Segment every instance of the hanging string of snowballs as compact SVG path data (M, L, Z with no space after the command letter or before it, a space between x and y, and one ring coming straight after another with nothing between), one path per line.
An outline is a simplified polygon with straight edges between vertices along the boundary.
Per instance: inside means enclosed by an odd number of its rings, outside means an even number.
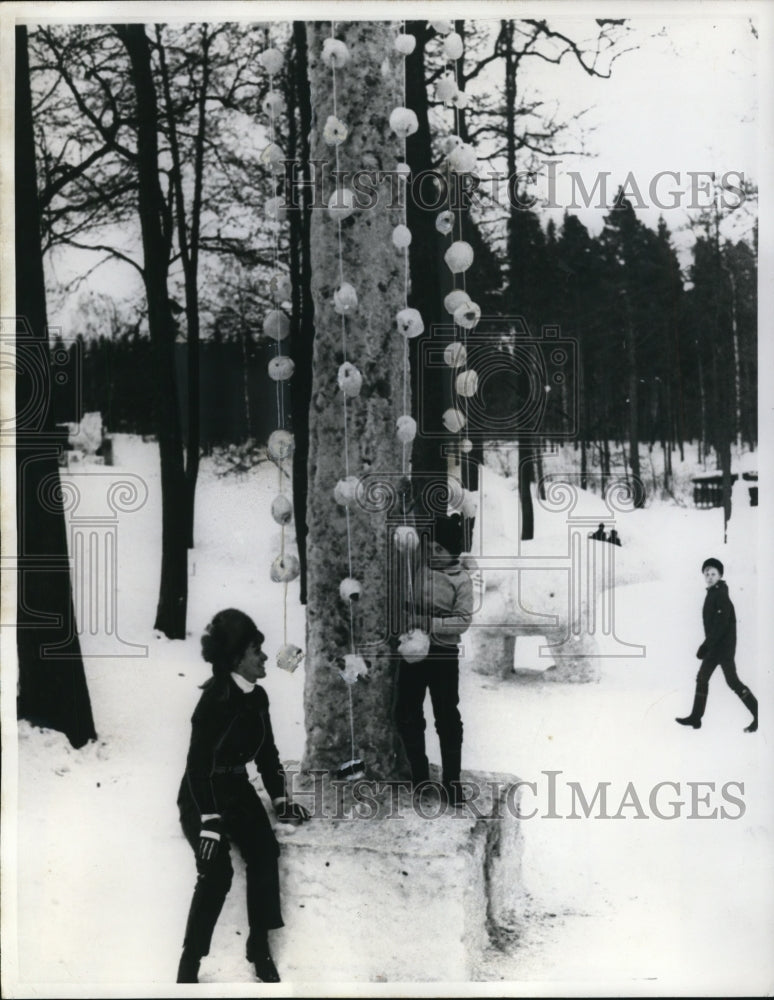
M467 96L459 86L459 62L464 50L463 39L454 29L453 21L429 21L440 41L447 67L436 86L436 98L452 111L452 131L444 140L450 206L436 217L436 230L450 241L443 258L453 277L454 289L444 298L444 307L454 321L454 339L444 350L444 363L457 372L454 384L458 402L443 413L444 428L457 435L460 453L470 453L473 444L463 433L468 423L468 402L477 392L479 379L476 371L468 366L467 333L475 328L481 318L481 309L469 296L466 285L466 273L474 261L474 249L463 238L463 206L461 196L453 200L452 174L456 175L455 182L460 186L462 175L475 172L478 154L472 145L461 140L458 115L467 105ZM470 517L475 513L475 506L470 493L463 491L461 508L463 516Z
M283 169L284 152L276 140L276 121L285 109L284 99L274 88L275 78L281 71L284 63L282 53L272 45L269 35L268 46L257 58L269 77L269 89L262 103L262 109L268 120L269 142L261 154L260 161L274 177L274 193L266 202L264 210L273 235L273 269L269 284L272 306L263 319L263 334L275 341L276 355L268 363L268 374L276 384L277 427L268 438L268 453L278 466L278 492L271 505L272 518L280 527L280 552L271 564L270 575L272 581L283 584L283 643L277 654L277 666L292 673L298 667L304 655L301 648L288 642L287 631L288 585L300 575L299 558L287 549L286 530L293 518L293 504L287 493L288 474L284 466L292 460L295 439L286 426L285 397L282 384L291 378L295 367L292 359L283 352L283 346L290 332L289 318L284 308L291 296L290 279L279 267L279 247L280 227L286 219L286 203L280 192L280 175Z

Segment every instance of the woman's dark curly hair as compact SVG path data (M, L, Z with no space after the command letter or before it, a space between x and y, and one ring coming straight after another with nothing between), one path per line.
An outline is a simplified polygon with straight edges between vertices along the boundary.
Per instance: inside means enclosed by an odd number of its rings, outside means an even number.
M253 621L247 614L236 609L225 609L216 614L206 628L201 640L202 658L212 665L212 676L203 687L208 686L215 680L225 679L238 664L250 644L255 643L262 644L265 638Z

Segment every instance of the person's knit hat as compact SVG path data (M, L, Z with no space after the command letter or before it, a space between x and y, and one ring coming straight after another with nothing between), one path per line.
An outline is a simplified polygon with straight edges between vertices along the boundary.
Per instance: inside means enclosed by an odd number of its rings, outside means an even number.
M433 529L433 540L439 543L452 555L456 556L460 555L464 547L464 535L462 518L458 513L449 516L439 515L435 518Z
M711 558L706 559L702 565L702 572L708 568L715 568L719 573L722 577L724 573L724 568L722 562L712 556Z
M205 661L213 664L213 669L218 671L229 670L239 661L252 641L264 642L264 637L250 617L242 611L235 609L227 609L217 613L206 628L201 640L202 654Z

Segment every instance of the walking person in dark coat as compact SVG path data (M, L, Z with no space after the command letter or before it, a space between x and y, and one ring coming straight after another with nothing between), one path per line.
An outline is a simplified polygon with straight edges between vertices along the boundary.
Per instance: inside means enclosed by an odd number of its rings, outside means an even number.
M247 959L254 963L258 978L264 982L280 982L268 945L268 931L282 926L278 870L278 845L262 802L249 780L245 764L255 762L279 821L298 823L310 818L303 806L289 802L286 779L274 740L266 691L255 682L265 676L266 654L262 651L263 635L247 615L233 608L216 613L202 638L202 657L212 665L212 676L203 686L203 692L193 715L190 745L178 800L182 829L196 856L197 880L188 916L177 983L197 983L201 958L209 953L212 935L233 877L229 846L233 840L246 862L248 924Z
M599 540L606 541L607 537L604 526L604 523L600 522L597 529L594 533L590 533L589 537L595 540Z
M717 559L709 558L702 564L707 590L702 612L705 637L696 654L702 661L697 675L694 703L690 716L675 718L679 724L699 729L707 701L709 680L716 667L720 665L727 683L753 715L751 723L745 728L745 732L755 732L758 727L758 704L756 698L738 677L735 664L736 632L736 619L734 606L729 597L727 584L722 578L724 570L723 564Z

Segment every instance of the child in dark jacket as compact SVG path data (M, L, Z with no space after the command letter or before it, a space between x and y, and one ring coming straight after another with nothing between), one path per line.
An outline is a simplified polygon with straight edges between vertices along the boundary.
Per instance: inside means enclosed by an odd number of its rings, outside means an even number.
M430 692L436 729L440 742L443 788L450 803L457 806L465 801L460 785L461 753L463 728L459 708L459 655L458 644L461 634L470 626L473 604L472 581L459 559L464 545L462 519L456 515L436 518L426 567L417 575L413 614L430 637L429 653L423 661L410 663L402 660L399 667L396 723L409 761L413 784L419 784L429 779L429 765L425 750L425 722L423 707L426 690Z
M709 558L702 565L707 591L702 611L705 639L697 651L697 656L702 662L697 675L694 703L690 716L675 718L679 724L699 729L707 701L709 680L717 665L721 667L727 684L738 696L753 715L753 721L745 728L745 732L755 732L758 727L758 704L756 698L738 677L735 664L736 632L736 619L734 606L729 597L727 584L722 578L724 570L723 564L717 559Z

